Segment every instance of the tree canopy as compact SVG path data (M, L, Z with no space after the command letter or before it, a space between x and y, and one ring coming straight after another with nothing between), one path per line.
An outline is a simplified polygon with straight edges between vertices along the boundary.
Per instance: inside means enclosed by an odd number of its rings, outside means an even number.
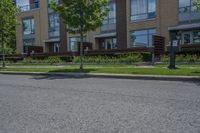
M108 0L63 0L61 4L57 4L56 2L52 2L50 5L50 7L56 11L62 18L64 22L67 26L66 28L68 32L76 34L81 32L86 33L86 32L95 30L97 28L102 25L102 23L105 18L106 17L109 10L108 5Z
M200 9L200 0L196 0L195 3L196 6L199 11Z
M80 34L81 41L80 42L80 68L82 71L83 67L83 34L84 34L89 31L93 31L95 30L102 25L103 22L108 13L109 9L108 4L108 0L62 0L62 3L60 4L53 2L50 3L50 7L56 11L62 18L62 19L66 25L66 28L69 33L78 34Z
M18 24L16 19L16 15L18 11L18 8L14 5L13 0L0 0L0 51L2 54L3 49L8 52L12 52L15 47L15 37L16 33L15 26Z

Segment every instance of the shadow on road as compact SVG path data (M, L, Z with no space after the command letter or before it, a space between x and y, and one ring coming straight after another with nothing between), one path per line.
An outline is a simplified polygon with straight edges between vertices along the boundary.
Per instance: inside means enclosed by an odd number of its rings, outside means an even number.
M95 70L93 69L86 69L82 70L78 69L61 69L57 70L50 71L46 74L36 75L35 74L33 79L39 80L44 79L50 80L59 79L75 78L77 79L86 78L90 78L90 76L88 76L84 75L84 74L89 73ZM52 74L48 75L48 73L68 73L68 75L60 75ZM82 74L80 74L81 72Z
M42 79L49 80L64 79L81 79L90 78L109 79L117 79L132 80L136 80L151 81L156 81L154 82L159 81L157 82L162 81L178 82L181 82L195 84L198 86L200 86L200 79L198 80L199 79L190 80L186 81L188 80L172 80L168 79L170 80L164 79L153 79L145 78L147 79L143 78L129 78L110 76L111 77L103 76L99 76L91 75L93 76L87 75L84 74L84 73L81 75L79 74L75 75L77 74L65 75L44 75L46 74L42 75L35 75L30 79L40 80L44 80Z

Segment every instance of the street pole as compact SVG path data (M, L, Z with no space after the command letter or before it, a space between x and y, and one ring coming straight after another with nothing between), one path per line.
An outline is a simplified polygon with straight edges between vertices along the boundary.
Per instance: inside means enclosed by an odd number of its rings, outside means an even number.
M170 63L168 67L170 69L175 69L176 67L176 65L175 60L176 60L174 47L173 44L173 40L171 40L170 49L170 62L168 63Z
M83 33L81 31L80 41L81 39L80 44L80 70L83 70Z
M155 46L152 46L152 65L155 65Z

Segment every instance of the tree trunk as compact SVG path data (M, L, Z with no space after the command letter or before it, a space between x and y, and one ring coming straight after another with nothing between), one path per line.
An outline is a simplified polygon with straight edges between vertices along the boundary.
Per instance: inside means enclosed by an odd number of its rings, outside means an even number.
M3 64L2 62L2 66L4 69L6 65L5 64L5 54L4 41L4 36L2 32L1 36L2 34L1 39L2 43L1 41L2 45L2 58Z
M2 57L3 61L2 66L4 69L6 65L5 62L5 52L4 43L2 41Z
M80 69L82 72L83 68L83 32L81 32L80 37Z

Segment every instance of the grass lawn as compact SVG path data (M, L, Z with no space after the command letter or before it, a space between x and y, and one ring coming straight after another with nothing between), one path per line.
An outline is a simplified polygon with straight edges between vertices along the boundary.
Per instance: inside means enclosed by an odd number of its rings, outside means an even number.
M172 70L169 69L165 66L145 67L137 67L133 65L85 65L84 70L83 72L88 73L105 73L124 74L144 74L151 75L149 74L156 75L176 75L195 76L200 76L200 66L196 65L191 67L190 65L183 65L178 66L178 69ZM0 71L12 71L31 72L81 72L79 69L79 65L75 65L55 66L37 66L39 65L34 66L30 66L26 65L28 66L12 66L5 68L0 68Z

